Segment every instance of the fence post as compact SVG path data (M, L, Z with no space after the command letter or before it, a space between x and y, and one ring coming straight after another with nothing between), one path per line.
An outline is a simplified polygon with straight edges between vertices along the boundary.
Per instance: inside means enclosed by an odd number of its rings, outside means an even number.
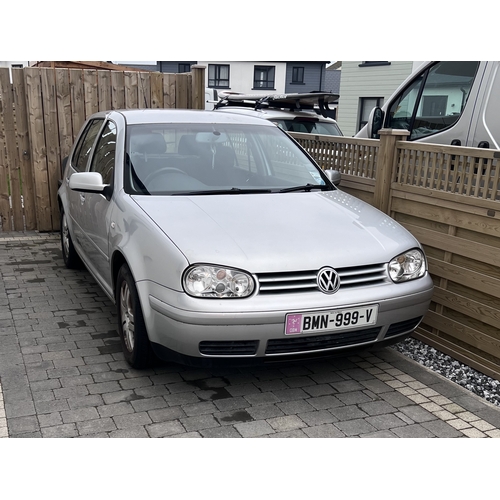
M379 131L380 139L380 143L377 161L375 183L374 198L373 202L374 206L383 212L389 215L390 199L390 190L392 178L392 172L396 154L396 145L397 141L404 141L410 135L409 131L400 129L382 129Z
M201 65L191 65L192 79L192 105L193 109L205 109L205 66Z

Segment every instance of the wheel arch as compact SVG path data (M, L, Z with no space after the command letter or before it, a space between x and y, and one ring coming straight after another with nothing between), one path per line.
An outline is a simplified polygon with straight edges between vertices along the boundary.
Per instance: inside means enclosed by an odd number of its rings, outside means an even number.
M125 264L127 265L133 277L133 273L127 260L123 254L120 250L116 250L113 254L111 261L111 271L112 283L113 297L116 301L116 285L119 269Z

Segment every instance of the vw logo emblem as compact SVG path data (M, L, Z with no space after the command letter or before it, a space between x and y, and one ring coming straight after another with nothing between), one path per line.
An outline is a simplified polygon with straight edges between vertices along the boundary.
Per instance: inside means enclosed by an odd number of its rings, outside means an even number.
M323 293L330 294L337 292L340 287L340 278L337 272L333 268L329 267L324 267L318 272L317 279L317 283L319 288Z

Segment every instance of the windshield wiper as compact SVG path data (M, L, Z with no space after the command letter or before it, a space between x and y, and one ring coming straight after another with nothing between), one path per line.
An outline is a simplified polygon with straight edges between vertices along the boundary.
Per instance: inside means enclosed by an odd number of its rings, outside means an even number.
M172 193L172 195L201 195L224 194L248 194L269 193L273 192L269 189L243 189L234 187L230 189L222 189L206 190L198 191L182 192Z
M327 190L331 190L331 187L325 184L311 184L309 183L305 185L296 186L279 190L280 193L283 193L297 191L304 191L309 192L314 189L316 190L317 189L322 191Z

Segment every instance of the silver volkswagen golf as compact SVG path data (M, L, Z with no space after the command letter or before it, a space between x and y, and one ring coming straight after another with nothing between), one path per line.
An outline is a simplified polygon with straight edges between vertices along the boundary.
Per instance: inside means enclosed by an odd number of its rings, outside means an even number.
M126 360L136 368L149 366L156 358L209 365L215 359L230 359L242 364L255 359L262 361L330 355L370 346L398 342L417 328L429 305L433 289L422 248L413 236L393 219L337 188L339 172L323 172L301 147L274 124L263 120L234 114L191 110L126 110L95 113L86 121L69 155L58 194L61 216L61 239L64 262L70 268L83 263L117 307L118 327Z

